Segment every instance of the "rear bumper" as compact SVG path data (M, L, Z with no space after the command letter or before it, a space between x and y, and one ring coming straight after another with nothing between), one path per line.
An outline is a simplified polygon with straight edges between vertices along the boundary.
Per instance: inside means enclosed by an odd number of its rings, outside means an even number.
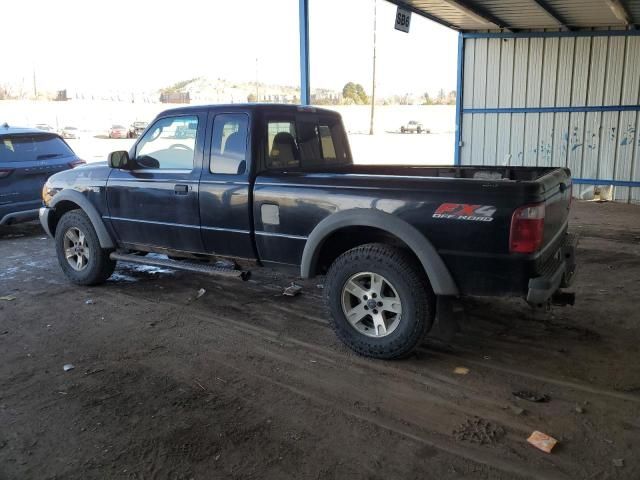
M529 279L526 301L534 305L539 305L547 302L559 288L564 288L571 285L576 268L575 253L577 246L578 240L576 236L571 234L567 234L562 244L553 258L544 265L541 276Z
M51 212L51 209L47 207L41 207L39 210L38 216L41 224L43 228L48 236L52 237L52 234L50 230L49 221L49 216Z

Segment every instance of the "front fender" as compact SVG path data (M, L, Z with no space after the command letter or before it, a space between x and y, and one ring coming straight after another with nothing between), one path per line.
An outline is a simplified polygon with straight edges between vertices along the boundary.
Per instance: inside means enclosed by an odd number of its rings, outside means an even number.
M435 294L457 296L459 291L445 264L429 240L413 226L396 216L382 211L369 209L353 209L337 212L322 220L313 230L307 240L303 253L301 265L301 278L310 278L315 271L322 246L325 240L333 233L343 228L356 226L373 227L383 230L403 241L413 252L418 258L428 277Z
M55 210L56 205L64 201L69 201L79 206L88 216L95 230L102 248L109 249L115 248L115 244L112 238L108 232L100 214L92 203L81 193L75 190L66 189L57 193L49 203L49 208Z

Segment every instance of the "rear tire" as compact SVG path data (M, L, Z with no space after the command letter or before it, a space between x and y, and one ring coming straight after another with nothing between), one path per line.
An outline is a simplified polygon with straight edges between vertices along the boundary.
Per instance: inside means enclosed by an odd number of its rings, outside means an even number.
M396 359L408 356L419 344L432 324L435 310L435 296L426 276L415 264L415 260L406 251L389 245L372 243L360 246L346 252L336 259L329 269L326 279L325 298L332 320L332 327L341 341L358 354L379 359Z
M59 263L66 277L72 282L78 285L96 285L102 283L112 275L117 263L109 258L111 250L101 248L98 237L92 224L86 213L81 210L73 210L64 214L57 225L55 236L56 251Z

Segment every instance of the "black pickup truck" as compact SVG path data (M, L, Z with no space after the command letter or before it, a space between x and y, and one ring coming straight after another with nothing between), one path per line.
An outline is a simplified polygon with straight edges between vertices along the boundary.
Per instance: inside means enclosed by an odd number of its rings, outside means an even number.
M455 317L454 300L464 296L520 296L535 305L572 302L571 294L558 290L569 285L574 271L575 238L566 232L572 192L569 170L562 168L530 167L374 166L353 164L347 137L339 114L324 109L283 105L191 106L163 112L153 121L130 150L110 153L108 163L89 165L52 176L44 187L40 220L45 230L55 238L58 260L69 280L82 285L98 284L111 276L117 261L162 265L190 271L247 278L251 266L295 267L303 278L326 275L324 292L336 334L359 354L380 358L399 358L411 352L432 328L451 333ZM235 268L220 268L218 257L232 258Z

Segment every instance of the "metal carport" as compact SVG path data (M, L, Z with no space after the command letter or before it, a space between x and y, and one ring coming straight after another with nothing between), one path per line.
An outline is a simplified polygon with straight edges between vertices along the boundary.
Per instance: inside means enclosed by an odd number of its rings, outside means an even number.
M636 30L636 22L640 23L640 0L388 0L417 14L459 31L455 164L516 165L557 165L571 168L575 184L574 195L589 198L595 186L612 186L614 200L640 204L640 30ZM310 96L308 24L309 17L308 0L300 0L300 46L302 103L308 103Z

